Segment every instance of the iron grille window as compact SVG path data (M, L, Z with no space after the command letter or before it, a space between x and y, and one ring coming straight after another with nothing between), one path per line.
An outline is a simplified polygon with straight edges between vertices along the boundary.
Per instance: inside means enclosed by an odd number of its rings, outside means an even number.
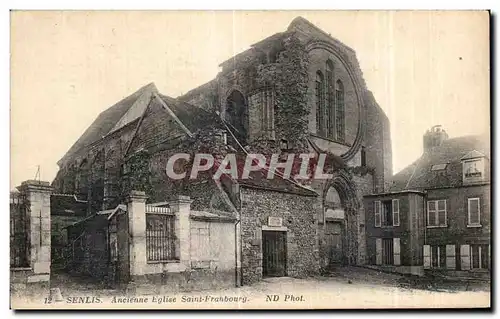
M166 261L175 259L175 215L159 214L154 214L148 213L146 216L146 238L147 260L150 261Z
M29 266L28 257L28 249L29 245L28 234L29 220L27 214L26 202L24 196L17 194L11 194L10 203L10 267L25 267Z

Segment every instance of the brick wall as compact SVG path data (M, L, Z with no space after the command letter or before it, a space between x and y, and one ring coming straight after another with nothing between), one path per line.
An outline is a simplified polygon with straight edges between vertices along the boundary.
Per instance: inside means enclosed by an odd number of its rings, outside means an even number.
M366 155L367 165L375 169L375 188L374 192L384 192L389 185L392 174L392 148L391 144L389 123L388 119L375 100L374 95L370 92L366 92L365 96L366 114L366 123L365 140L364 145L366 149Z

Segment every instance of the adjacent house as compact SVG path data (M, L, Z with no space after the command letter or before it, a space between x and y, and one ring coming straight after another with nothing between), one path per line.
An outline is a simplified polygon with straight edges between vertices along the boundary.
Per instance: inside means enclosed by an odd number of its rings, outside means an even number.
M421 266L425 269L451 272L449 271L489 270L491 258L490 151L489 137L485 136L465 136L452 138L439 126L434 126L423 136L424 152L420 158L394 176L392 185L388 192L365 196L365 205L372 208L367 221L367 244L370 264L415 267Z

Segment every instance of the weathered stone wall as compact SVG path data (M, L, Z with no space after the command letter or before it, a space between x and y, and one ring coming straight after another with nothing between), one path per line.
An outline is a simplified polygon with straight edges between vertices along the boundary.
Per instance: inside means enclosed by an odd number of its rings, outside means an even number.
M219 110L218 106L219 102L217 94L217 81L214 79L209 82L191 90L185 94L178 97L179 100L209 111Z
M287 266L286 275L294 277L300 277L318 274L320 269L317 233L317 223L313 209L316 198L284 193L245 188L241 188L241 195L242 199L241 216L242 253L243 285L249 284L258 281L262 278L262 257L262 227L267 225L269 216L281 217L283 221L283 226L287 228L286 238L287 256Z
M359 205L357 209L357 221L358 229L357 242L358 246L357 253L357 264L362 265L367 262L366 232L366 221L367 209L364 204L364 195L372 193L373 189L373 178L372 174L367 174L363 175L359 174L353 176L353 182L356 188L355 190L356 192L357 201Z
M389 123L387 117L375 100L371 92L367 92L365 95L365 102L367 107L366 118L366 123L365 140L364 145L366 149L366 157L367 165L374 168L375 188L373 193L384 192L389 185L392 174L392 150Z
M316 126L316 115L317 101L315 89L316 74L319 70L324 78L324 91L326 95L327 86L326 84L327 78L326 71L328 59L332 62L334 67L333 72L333 97L335 100L335 84L338 79L342 82L344 89L345 127L345 140L340 144L352 145L358 133L358 123L360 119L359 106L353 81L347 70L346 65L334 54L322 48L316 48L309 51L310 61L308 76L309 77L308 94L308 105L311 111L309 114L309 130L318 136L318 129ZM326 101L326 97L323 97L324 101Z

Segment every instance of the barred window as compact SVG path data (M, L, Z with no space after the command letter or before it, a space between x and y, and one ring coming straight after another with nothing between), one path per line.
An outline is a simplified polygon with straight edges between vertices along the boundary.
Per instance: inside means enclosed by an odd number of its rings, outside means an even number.
M175 259L175 216L166 214L158 214L146 213L146 238L147 260L150 261L166 261Z
M10 198L10 267L25 267L29 266L29 219L27 213L28 208L26 199L24 195L13 193Z
M335 137L334 123L335 119L334 114L335 116L334 101L334 89L335 91L334 82L334 76L333 71L334 69L332 61L328 60L326 64L326 83L327 87L326 116L326 136L334 139Z
M319 70L316 74L316 85L315 89L316 101L316 129L317 135L324 136L324 125L323 121L324 109L324 78L322 73Z
M336 128L337 138L340 142L345 140L345 110L344 91L344 87L341 81L339 79L336 83Z

